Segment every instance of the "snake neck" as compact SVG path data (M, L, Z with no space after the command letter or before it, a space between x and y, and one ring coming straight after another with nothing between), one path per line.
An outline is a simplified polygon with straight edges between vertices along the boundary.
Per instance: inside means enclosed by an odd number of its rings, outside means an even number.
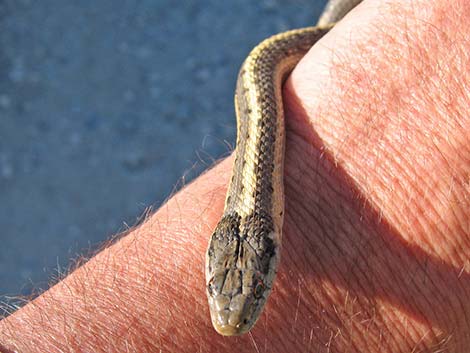
M236 213L243 218L261 211L272 216L276 228L281 228L284 208L283 185L283 161L285 140L284 125L284 114L282 102L282 86L289 74L313 44L325 34L329 29L311 28L291 31L269 38L257 46L251 53L243 64L238 77L235 98L235 103L238 127L237 136L237 146L232 177L227 195L225 210L226 214Z

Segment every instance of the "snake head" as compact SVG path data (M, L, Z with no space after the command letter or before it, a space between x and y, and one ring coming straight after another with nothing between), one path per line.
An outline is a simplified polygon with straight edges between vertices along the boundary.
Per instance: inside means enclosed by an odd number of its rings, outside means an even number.
M263 231L262 227L257 227L255 232L249 231L250 223L245 220L223 218L215 230L210 242L206 259L206 287L213 326L220 334L230 336L243 334L250 330L256 322L263 308L270 293L276 272L279 252L274 232ZM240 222L244 225L240 228L236 222Z

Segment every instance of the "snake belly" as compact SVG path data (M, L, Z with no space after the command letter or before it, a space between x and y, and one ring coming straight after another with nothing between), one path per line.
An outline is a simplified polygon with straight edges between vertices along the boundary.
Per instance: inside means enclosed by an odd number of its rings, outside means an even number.
M212 324L218 333L228 336L239 335L249 331L257 321L272 289L278 266L280 255L284 209L283 165L285 140L284 117L282 102L282 85L291 71L306 53L332 26L326 22L340 19L334 16L338 8L343 14L345 3L353 7L361 0L331 0L324 13L322 26L304 28L279 34L267 39L254 48L243 64L239 72L235 96L237 123L237 140L232 175L226 198L224 212L211 237L206 255L206 287Z

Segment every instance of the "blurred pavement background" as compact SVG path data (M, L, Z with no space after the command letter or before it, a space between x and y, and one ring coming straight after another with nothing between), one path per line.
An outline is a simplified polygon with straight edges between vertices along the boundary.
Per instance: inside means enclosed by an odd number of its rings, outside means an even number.
M250 49L267 36L293 28L313 25L326 0L234 0L230 1L110 0L88 1L34 0L0 0L0 159L0 301L14 304L10 297L30 294L47 288L49 282L81 255L87 256L113 235L134 224L148 206L158 207L171 193L210 166L214 160L228 154L233 147L236 133L233 106L233 92L238 69Z

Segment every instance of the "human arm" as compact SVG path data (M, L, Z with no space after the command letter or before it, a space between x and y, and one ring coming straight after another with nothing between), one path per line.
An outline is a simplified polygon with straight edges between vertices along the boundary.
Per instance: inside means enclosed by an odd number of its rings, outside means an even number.
M230 351L265 350L269 351L360 352L410 352L413 348L429 351L447 348L451 352L463 352L468 345L470 235L469 230L470 176L469 99L469 7L465 1L369 2L355 11L316 46L298 66L285 88L287 139L285 175L286 191L286 214L281 265L277 283L263 315L251 335L230 339L220 337L211 329L204 289L204 253L210 233L221 215L232 160L224 161L176 195L144 224L99 254L35 300L0 323L0 344L20 352L89 351Z

